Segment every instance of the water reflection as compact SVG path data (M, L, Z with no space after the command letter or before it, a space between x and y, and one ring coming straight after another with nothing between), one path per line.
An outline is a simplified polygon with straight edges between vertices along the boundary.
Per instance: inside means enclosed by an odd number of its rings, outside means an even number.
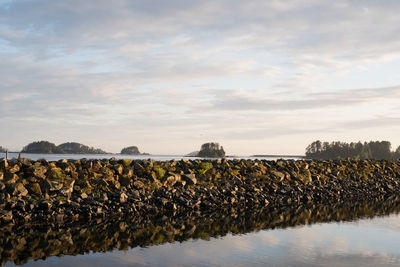
M30 260L46 259L52 256L77 255L92 252L103 252L116 250L125 251L137 247L149 247L154 245L185 241L190 239L199 240L197 239L208 240L212 237L222 237L229 240L233 235L253 232L263 229L284 229L288 227L326 222L351 221L362 218L369 218L400 212L400 198L391 198L389 199L378 199L374 202L338 203L336 205L322 206L309 205L303 206L292 206L279 209L267 208L255 211L247 210L228 210L217 213L202 213L198 212L181 214L171 214L167 216L154 215L154 216L117 218L64 225L37 225L9 226L0 228L0 251L1 265L11 261L20 266ZM280 241L269 234L263 241L275 245ZM249 234L244 240L250 238L255 242L260 235ZM245 249L246 244L239 244L240 249ZM312 237L308 236L301 242L305 242ZM306 251L302 251L301 254L307 255ZM305 245L299 247L309 248Z

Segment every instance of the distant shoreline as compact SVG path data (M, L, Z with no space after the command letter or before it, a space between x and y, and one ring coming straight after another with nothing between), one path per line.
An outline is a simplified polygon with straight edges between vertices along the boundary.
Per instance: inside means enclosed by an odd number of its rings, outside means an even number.
M37 152L39 153L33 152L15 152L9 151L7 152L0 152L1 153L5 154L7 153L20 154L18 153L25 154L34 154L53 155L121 155L136 156L134 155L142 156L153 155L148 153L133 154L129 154L113 153L47 153Z
M306 158L306 156L302 155L252 155L249 157L275 157L290 158Z

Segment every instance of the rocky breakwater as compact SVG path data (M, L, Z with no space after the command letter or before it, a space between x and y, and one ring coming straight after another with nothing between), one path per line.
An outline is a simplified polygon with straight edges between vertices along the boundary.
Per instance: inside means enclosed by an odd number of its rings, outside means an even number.
M327 204L342 201L352 201L374 199L398 194L400 187L400 163L396 161L281 161L249 160L189 160L157 162L150 160L62 160L55 162L49 162L45 160L33 161L25 159L9 161L3 159L0 163L0 224L35 222L45 223L84 220L92 218L107 218L116 216L176 213L198 210L215 210L236 207L250 207L255 209L267 206L272 207L283 207L301 203Z

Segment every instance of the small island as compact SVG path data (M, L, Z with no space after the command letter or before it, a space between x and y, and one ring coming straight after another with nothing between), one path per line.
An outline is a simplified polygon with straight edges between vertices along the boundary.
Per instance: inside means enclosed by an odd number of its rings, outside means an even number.
M73 142L69 142L61 144L57 147L60 148L64 153L73 154L108 154L107 152L97 148L87 146L79 143Z
M195 157L214 158L218 158L225 157L225 152L222 146L219 145L219 143L210 142L202 145L200 151L191 152L191 153L185 156L191 157Z
M130 147L126 147L121 150L120 154L123 155L151 155L148 153L141 153L138 148L137 146L128 146Z
M128 146L130 147L126 147L121 150L120 154L127 155L141 155L141 154L137 146Z
M105 151L74 142L69 142L58 145L58 146L53 143L46 141L36 141L38 142L33 142L24 147L21 152L24 153L57 154L110 154Z

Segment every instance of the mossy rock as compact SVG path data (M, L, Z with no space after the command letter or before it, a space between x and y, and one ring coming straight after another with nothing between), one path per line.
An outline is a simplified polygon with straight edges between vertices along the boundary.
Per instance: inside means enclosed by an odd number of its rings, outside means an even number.
M153 167L153 171L154 171L158 179L160 179L164 177L165 173L166 173L164 169L157 165L154 165Z

